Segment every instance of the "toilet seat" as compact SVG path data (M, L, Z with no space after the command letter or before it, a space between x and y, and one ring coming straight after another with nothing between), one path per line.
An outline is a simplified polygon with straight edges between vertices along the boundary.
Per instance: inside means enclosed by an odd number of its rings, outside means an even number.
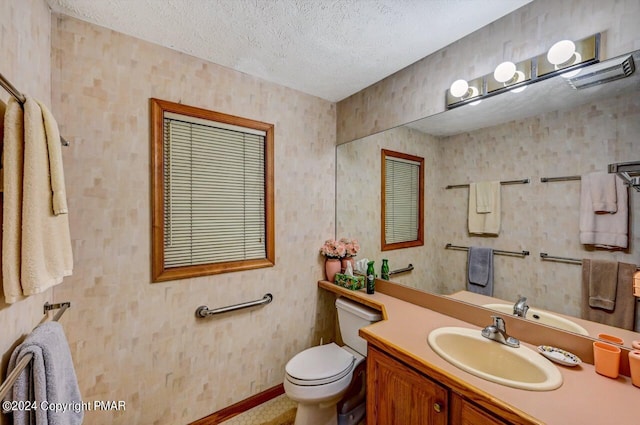
M355 365L356 357L348 351L340 347L334 343L313 347L305 350L296 355L289 361L285 367L287 378L292 384L303 386L314 386L327 384L338 380L351 373Z

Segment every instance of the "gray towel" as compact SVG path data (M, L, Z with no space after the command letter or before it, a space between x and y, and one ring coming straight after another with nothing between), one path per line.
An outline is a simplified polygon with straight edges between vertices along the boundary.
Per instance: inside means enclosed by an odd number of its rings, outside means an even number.
M39 409L32 411L22 411L18 410L13 412L13 425L29 424L44 425L72 425L81 424L84 416L83 410L80 408L82 401L68 343L62 327L58 322L47 322L36 327L23 343L14 350L10 358L7 373L11 372L22 357L29 353L33 354L33 359L20 375L5 399L16 401L34 401ZM46 410L44 406L60 403L61 409L66 407L65 411Z
M636 265L619 262L617 269L617 282L614 309L610 311L590 306L590 289L591 267L591 260L587 259L582 259L582 301L581 306L582 318L604 324L630 330L634 330L635 326L635 319L636 299L633 295L633 275L636 270Z
M467 291L489 296L493 296L493 249L481 247L470 247L468 255L468 264L467 287Z

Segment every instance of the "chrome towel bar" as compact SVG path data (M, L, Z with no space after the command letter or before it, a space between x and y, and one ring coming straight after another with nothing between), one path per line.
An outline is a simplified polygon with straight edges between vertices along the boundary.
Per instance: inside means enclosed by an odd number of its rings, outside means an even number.
M527 256L531 253L530 252L525 250L521 251L511 251L497 250L493 250L493 253L496 254L501 255L520 256L522 257ZM464 246L459 246L450 244L452 243L447 243L445 247L445 249L449 249L468 250L469 248L470 247Z
M556 256L550 255L544 252L540 252L540 256L542 260L546 260L559 262L563 262L573 264L581 265L582 263L582 259ZM640 270L640 264L635 267L639 270Z
M26 102L25 96L19 91L5 77L0 73L0 85L22 105ZM60 135L61 144L64 146L69 146L69 142Z
M273 299L273 295L267 292L262 299L228 306L214 309L210 309L206 306L201 306L197 308L195 313L197 318L204 318L209 316L228 312L247 308L269 304Z
M504 181L500 181L500 184L503 185L526 184L530 184L530 180L529 178L525 178L525 179L514 180ZM446 189L462 188L466 188L470 187L470 184L459 184L455 185L449 185L444 188Z
M17 363L12 371L7 376L5 381L0 386L0 402L9 393L19 376L31 361L33 357L33 353L27 353ZM60 310L51 321L58 321L67 308L70 308L70 302L65 302L57 304L49 304L48 302L44 304L44 309L45 315L49 310L60 309Z

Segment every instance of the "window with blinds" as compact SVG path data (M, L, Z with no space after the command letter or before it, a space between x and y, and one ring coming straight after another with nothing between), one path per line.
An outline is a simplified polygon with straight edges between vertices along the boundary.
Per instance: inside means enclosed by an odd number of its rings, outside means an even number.
M154 162L154 228L153 255L154 281L160 281L271 266L274 262L273 225L273 125L163 101L152 99Z
M423 193L424 189L423 176L424 158L382 149L382 244L382 250L388 250L423 245L424 238L423 233Z

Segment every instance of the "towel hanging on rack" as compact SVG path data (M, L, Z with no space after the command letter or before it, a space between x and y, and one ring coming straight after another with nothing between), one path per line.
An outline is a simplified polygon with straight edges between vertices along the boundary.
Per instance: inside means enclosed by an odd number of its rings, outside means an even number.
M84 413L82 409L67 409L63 411L42 408L44 401L53 406L59 403L66 406L75 405L80 406L82 401L68 343L61 324L51 321L39 325L27 337L24 342L15 349L9 361L8 372L10 373L19 362L21 358L27 355L33 355L31 362L17 378L7 399L11 401L34 401L39 408L34 410L24 409L13 410L13 424L18 425L37 424L66 425L78 425L82 424Z
M13 303L27 296L42 292L61 282L64 277L71 275L73 266L68 215L63 213L66 209L61 158L51 158L60 154L57 128L35 100L27 97L24 106L24 115L17 100L10 98L5 117L5 130L3 150L4 186L4 229L2 245L3 258L2 275L6 303ZM46 127L44 119L48 120Z

